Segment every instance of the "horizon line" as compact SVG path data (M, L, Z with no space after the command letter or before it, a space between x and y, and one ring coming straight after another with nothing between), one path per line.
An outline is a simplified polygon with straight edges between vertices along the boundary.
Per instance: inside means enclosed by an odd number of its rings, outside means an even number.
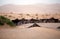
M42 3L37 3L33 4L6 4L0 5L0 6L9 5L36 5L40 4L49 5L56 4L60 4L60 3L52 3L48 4L44 3L46 4Z

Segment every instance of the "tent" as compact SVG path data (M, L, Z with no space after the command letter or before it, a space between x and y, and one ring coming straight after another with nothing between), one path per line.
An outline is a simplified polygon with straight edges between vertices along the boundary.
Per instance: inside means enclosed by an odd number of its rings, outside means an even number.
M34 24L28 27L28 28L35 27L40 27L38 24L34 23Z

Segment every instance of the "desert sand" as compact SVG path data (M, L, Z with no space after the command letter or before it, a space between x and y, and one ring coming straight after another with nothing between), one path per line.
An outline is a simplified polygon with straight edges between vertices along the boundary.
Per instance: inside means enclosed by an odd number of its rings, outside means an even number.
M2 28L0 25L0 39L60 39L60 28L59 30L56 28L60 26L60 23L36 23L42 27L37 27L27 28L33 24L25 24L17 26L13 28L9 27L8 25L4 25ZM34 19L38 18L39 19L44 19L42 18L46 19L45 18L49 19L49 18L53 17L60 20L60 4L48 5L41 5L37 4L39 5L33 5L23 6L19 5L21 6L17 5L8 5L0 6L0 16L4 16L10 19L11 20L18 19L16 18L20 19L22 18L29 19L34 18ZM27 14L26 15L26 13L27 13ZM37 13L37 14L36 15L36 13ZM39 13L40 13L40 14L39 15ZM44 13L45 13L45 14L44 15Z
M60 39L60 30L55 29L59 26L60 26L60 23L36 23L42 27L37 27L27 28L33 24L25 24L17 26L18 27L10 28L9 26L5 25L3 26L5 27L0 27L0 39ZM36 17L36 14L22 14L8 13L3 13L5 14L1 13L0 14L0 15L4 16L10 19L11 20L18 18L19 19L23 18L28 19L35 18L35 20L37 16L39 20L41 17L41 19L44 18L56 17L56 18L60 19L59 15L60 16L60 14L58 15L59 14L51 14L53 15L45 14L46 15L38 14Z
M53 29L44 27L42 26L43 27L38 27L26 28L29 27L31 25L33 24L23 24L25 25L21 25L14 28L4 28L0 29L0 39L60 39L60 31L58 30ZM49 25L49 24L48 23L48 25ZM45 26L46 26L46 25L45 24ZM29 25L29 26L28 26L28 25Z
M57 14L32 14L34 13L30 14L32 13L28 14L30 13L26 14L20 13L16 13L10 12L12 13L0 13L0 16L3 16L9 18L11 20L18 19L16 18L21 19L23 18L28 19L32 19L32 18L36 19L38 16L38 19L46 19L47 18L48 19L52 17L57 18L55 19L60 19L60 14L55 13Z

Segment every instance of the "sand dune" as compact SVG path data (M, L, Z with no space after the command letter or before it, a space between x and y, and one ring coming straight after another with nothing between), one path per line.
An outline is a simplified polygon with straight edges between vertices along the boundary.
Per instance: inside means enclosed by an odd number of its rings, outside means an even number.
M58 4L41 4L29 5L15 5L9 4L1 6L0 7L0 12L3 12L8 13L9 12L13 12L18 13L16 12L21 13L41 13L39 14L49 13L53 14L54 13L60 13L60 4L56 3Z
M10 28L9 26L5 25L3 26L5 27L0 27L0 39L60 39L60 31L55 29L59 26L60 26L60 24L58 23L53 24L55 23L36 23L42 27L37 27L27 28L33 24L28 24L20 25L14 28ZM19 19L23 18L28 19L34 18L35 20L38 16L38 19L47 18L55 17L54 18L60 19L60 4L46 5L42 5L38 4L40 5L30 5L26 6L20 5L8 5L0 6L0 17L1 15L6 17L12 20L18 18ZM18 15L17 13L18 11ZM44 15L44 13L45 13L45 14ZM52 15L52 13L53 13L53 14ZM58 26L57 27L57 25L58 25Z
M8 28L2 29L0 29L0 39L60 39L60 31L58 30L51 29L49 28L39 27L27 28L27 23L24 28L24 25L18 26L15 28L13 28L9 29L11 28L6 29ZM31 23L30 25L32 25Z

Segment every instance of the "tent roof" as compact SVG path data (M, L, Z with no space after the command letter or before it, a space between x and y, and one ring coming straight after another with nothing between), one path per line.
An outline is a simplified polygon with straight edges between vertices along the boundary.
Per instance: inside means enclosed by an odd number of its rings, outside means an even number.
M34 24L28 27L28 28L35 27L40 27L38 24L34 23Z

